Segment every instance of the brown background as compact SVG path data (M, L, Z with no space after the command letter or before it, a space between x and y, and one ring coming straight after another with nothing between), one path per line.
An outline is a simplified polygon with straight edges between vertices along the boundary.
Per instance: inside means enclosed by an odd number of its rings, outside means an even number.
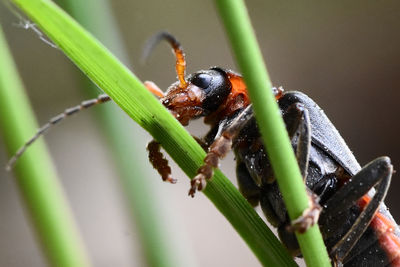
M336 126L362 165L381 155L390 155L395 169L400 169L399 131L400 67L400 4L396 1L332 1L323 4L317 1L290 4L283 1L259 1L246 1L274 85L283 87L287 90L301 90L317 101ZM143 266L135 228L131 228L120 187L108 154L99 127L93 119L96 108L75 117L53 130L46 138L95 266ZM161 29L167 29L180 40L187 54L188 73L213 66L236 69L224 32L211 1L120 1L111 4L129 54L124 60L131 63L135 73L141 80L153 80L163 89L174 81L173 57L165 46L159 46L145 66L140 64L141 49L146 39ZM172 168L180 183L175 186L163 184L151 169L148 174L159 191L158 196L174 214L166 225L186 240L198 266L258 266L259 264L243 242L204 196L200 194L193 200L186 197L188 181L176 166ZM84 97L79 88L74 65L59 51L45 44L32 32L13 26L19 21L4 6L0 6L0 18L38 119L42 123L65 108L80 102ZM42 266L43 262L23 213L23 208L11 176L0 167L0 266ZM386 202L395 218L400 218L399 198L400 178L395 173ZM233 159L230 157L222 163L225 174L234 182ZM131 138L144 138L143 146L151 137L136 127ZM0 166L4 166L7 156L0 141ZM198 122L189 130L195 134L205 131ZM142 149L135 161L141 161L147 166L146 157Z

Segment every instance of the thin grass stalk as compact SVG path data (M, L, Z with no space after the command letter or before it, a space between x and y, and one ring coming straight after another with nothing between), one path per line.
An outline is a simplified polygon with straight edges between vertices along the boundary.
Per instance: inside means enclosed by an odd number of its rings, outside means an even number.
M73 62L93 81L101 88L133 119L162 144L165 149L189 177L193 177L205 157L205 152L187 132L155 98L150 94L139 80L98 42L85 31L74 21L51 1L39 0L11 0L23 10ZM209 183L204 193L223 214L251 248L262 264L270 266L292 266L296 265L287 252L246 200L242 197L236 188L217 170L212 182Z
M239 0L216 0L215 2L230 40L234 54L247 86L253 105L257 121L270 159L273 167L276 178L291 220L298 218L309 205L305 187L287 132L277 104L272 92L272 84L270 79L249 18L246 7L243 1ZM320 232L317 223L303 234L296 233L302 253L308 266L330 266L330 261Z
M73 267L78 266L90 266L88 258L75 224L69 207L66 200L51 160L43 141L37 141L20 159L14 170L16 181L21 194L40 243L50 265L55 266ZM0 127L9 155L14 154L21 145L35 132L38 127L29 102L25 93L24 88L3 35L2 29L0 28Z

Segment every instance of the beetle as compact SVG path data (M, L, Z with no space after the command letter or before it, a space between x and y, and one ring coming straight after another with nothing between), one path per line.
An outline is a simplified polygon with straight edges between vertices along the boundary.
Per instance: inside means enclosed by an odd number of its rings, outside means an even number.
M305 184L310 192L310 196L316 195L319 203L323 208L320 215L317 206L307 214L299 218L296 223L308 228L307 216L311 216L313 221L320 216L318 222L331 259L335 265L352 266L400 266L400 230L383 202L391 180L393 168L388 157L377 158L361 168L345 142L323 111L311 98L301 92L293 91L284 92L282 88L272 88L286 126ZM172 47L176 57L176 69L178 80L168 88L165 94L152 82L145 82L147 88L160 98L161 103L169 110L182 125L187 126L192 119L204 117L204 122L212 127L203 139L196 139L207 152L204 162L191 182L189 194L193 197L197 190L202 190L213 175L213 169L218 167L219 161L231 148L235 154L237 178L240 192L253 206L260 205L268 221L277 228L281 240L294 257L301 254L292 229L304 231L302 227L295 227L290 221L262 140L242 76L230 70L214 67L185 76L185 57L180 43L169 33L161 32L153 37L148 44L147 54L162 40L167 41ZM161 175L164 181L175 182L171 175L171 169L160 151L160 144L153 140L148 146L149 158L153 166Z
M218 167L219 159L224 157L231 148L236 156L236 170L240 193L254 206L260 204L268 221L277 228L281 240L293 256L301 256L293 230L303 231L311 224L305 219L311 219L311 223L315 223L317 219L330 256L335 265L352 266L400 266L400 230L383 202L390 183L393 168L388 157L380 157L361 168L341 136L322 110L313 100L303 93L295 91L284 92L282 88L273 88L273 92L278 103L305 183L312 197L317 196L317 202L312 210L294 224L290 221L262 141L242 76L230 70L214 67L185 76L186 60L180 43L169 33L162 32L151 38L147 46L146 55L161 41L165 40L171 45L176 57L176 69L178 81L171 85L165 93L152 82L145 82L146 86L176 118L184 127L192 120L203 116L205 123L211 125L210 131L202 138L195 138L207 152L204 163L192 181L189 195L193 196L197 190L202 190L213 175L213 169ZM48 123L41 127L33 137L20 148L7 164L7 169L11 169L17 160L30 145L53 125L82 110L112 100L104 94L95 99L85 101L50 119ZM148 145L149 159L154 168L159 172L163 180L172 183L177 181L171 177L171 169L160 150L162 145L153 140ZM318 203L323 207L320 215Z

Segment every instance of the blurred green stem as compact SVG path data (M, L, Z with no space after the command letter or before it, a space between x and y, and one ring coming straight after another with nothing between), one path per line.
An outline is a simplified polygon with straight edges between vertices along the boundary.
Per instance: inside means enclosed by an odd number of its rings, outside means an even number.
M145 147L146 139L140 136L141 128L130 121L117 105L112 104L105 108L101 109L97 112L102 131L107 138L112 153L112 157L119 173L120 181L124 191L136 225L136 231L140 237L140 244L145 254L148 265L162 267L195 265L195 260L190 255L189 246L185 246L180 233L172 230L178 230L172 225L165 228L166 216L173 216L174 211L167 207L168 203L162 200L157 191L158 186L152 186L151 179L154 175L149 173L142 161L147 161ZM128 59L127 55L119 34L119 30L112 15L108 0L59 0L63 5L79 23L91 32L98 38L121 59ZM95 97L99 92L98 88L83 74L81 76L82 86L88 96ZM154 179L162 185L160 178L155 176Z
M43 141L39 140L20 158L15 167L14 171L17 183L34 225L44 251L51 265L68 267L83 266L90 266L86 253L79 236L69 208L65 198L49 155ZM32 135L38 127L13 60L3 36L3 32L0 27L0 126L9 155L13 155Z

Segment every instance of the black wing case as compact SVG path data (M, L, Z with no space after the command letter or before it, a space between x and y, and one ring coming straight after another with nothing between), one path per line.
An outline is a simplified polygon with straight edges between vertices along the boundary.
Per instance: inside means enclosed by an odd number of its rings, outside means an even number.
M333 125L324 112L313 100L303 93L295 91L286 92L279 101L280 108L284 113L288 108L288 107L294 103L302 103L309 113L312 135L312 143L322 149L334 159L352 176L359 172L361 168L359 164L343 139L337 130ZM400 237L400 230L398 226L384 203L381 203L379 209L379 213L383 214L385 217L393 222L394 227L393 231L396 236ZM373 196L375 191L373 187L368 193L369 196Z
M314 144L323 150L339 163L350 175L356 174L361 168L359 164L343 139L337 130L325 114L323 110L310 98L306 95L300 92L294 91L290 91L285 93L279 101L280 108L284 113L288 108L288 107L294 103L301 103L308 110L311 124L312 142Z

